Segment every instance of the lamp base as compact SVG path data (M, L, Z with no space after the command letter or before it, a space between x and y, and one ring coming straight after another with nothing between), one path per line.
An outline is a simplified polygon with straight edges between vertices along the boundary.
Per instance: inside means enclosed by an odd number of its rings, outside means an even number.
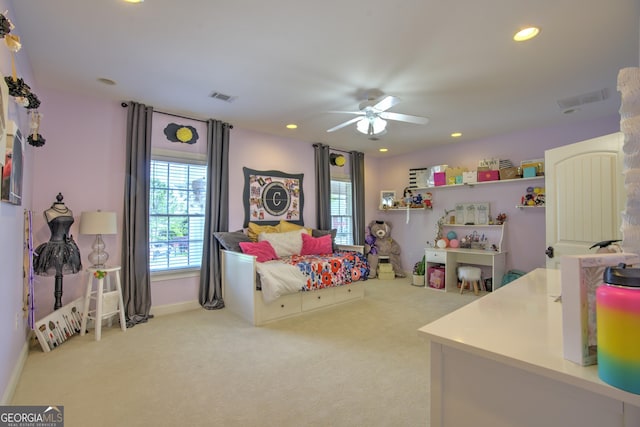
M92 246L93 251L88 255L88 259L92 264L92 268L104 268L109 257L109 254L105 250L106 246L100 234L98 234Z

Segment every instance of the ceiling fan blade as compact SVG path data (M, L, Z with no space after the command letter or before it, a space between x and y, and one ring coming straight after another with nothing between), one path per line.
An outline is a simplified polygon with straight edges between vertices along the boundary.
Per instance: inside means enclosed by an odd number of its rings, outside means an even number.
M349 114L363 115L367 114L363 111L328 111L328 113L332 113Z
M428 118L397 113L389 112L383 112L378 115L382 118L386 119L407 122L417 124L426 124L430 121Z
M336 126L327 130L327 132L332 132L340 129L345 127L362 119L361 117L356 117L352 119L351 119Z
M396 105L401 101L399 98L389 95L384 98L373 106L372 108L378 111L385 111L391 108Z

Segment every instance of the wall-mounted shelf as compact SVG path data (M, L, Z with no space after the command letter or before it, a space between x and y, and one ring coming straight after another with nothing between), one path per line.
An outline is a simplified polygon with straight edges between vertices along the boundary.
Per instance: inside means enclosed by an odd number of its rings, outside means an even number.
M538 208L545 208L545 205L536 205L532 206L524 205L516 205L515 207L519 209L523 209Z
M432 210L432 208L427 208L425 207L415 208L399 207L395 208L378 208L378 210L383 211L417 211Z
M445 223L444 222L443 227L476 227L480 228L485 227L493 227L497 228L502 227L505 225L503 224L449 224Z
M472 183L455 184L430 187L416 188L411 190L428 190L448 188L473 187L479 185L494 184L498 184L518 182L523 182L539 180L544 180L545 176L535 176L537 177L525 178L520 178L504 180L488 181Z

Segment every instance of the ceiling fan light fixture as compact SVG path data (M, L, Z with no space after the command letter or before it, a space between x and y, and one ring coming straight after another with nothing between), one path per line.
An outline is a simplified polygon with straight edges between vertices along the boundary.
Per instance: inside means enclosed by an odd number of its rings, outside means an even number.
M356 127L359 132L368 135L374 135L382 133L386 130L387 121L379 117L369 118L365 117L360 120L356 123Z

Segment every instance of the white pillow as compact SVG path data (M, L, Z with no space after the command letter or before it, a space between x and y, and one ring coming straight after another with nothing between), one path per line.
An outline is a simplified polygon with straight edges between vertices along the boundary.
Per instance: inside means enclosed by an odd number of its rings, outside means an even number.
M295 230L295 231L276 233L267 233L263 232L259 234L258 241L266 240L271 244L279 258L294 255L299 255L302 248L302 233L306 233L306 229Z

